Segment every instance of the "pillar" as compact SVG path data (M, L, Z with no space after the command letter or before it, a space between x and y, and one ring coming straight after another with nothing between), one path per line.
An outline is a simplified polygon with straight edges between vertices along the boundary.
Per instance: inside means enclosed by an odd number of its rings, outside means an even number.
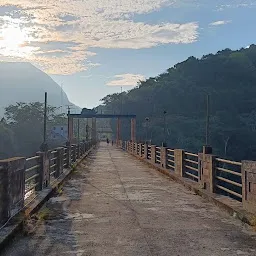
M50 183L50 152L48 151L46 152L37 152L37 154L35 154L39 157L38 159L39 171L39 175L36 181L38 184L36 188L37 191L39 191L46 187L48 187Z
M181 177L184 177L184 151L181 149L175 149L174 152L175 169L175 174L176 174Z
M137 119L133 118L131 120L131 141L135 142L136 140L136 120Z
M64 157L64 148L62 147L60 147L56 149L57 153L56 156L57 154L57 159L56 163L57 165L55 175L54 173L55 178L57 178L63 173Z
M97 136L96 123L96 117L93 117L92 120L92 140L93 144L96 144L97 140Z
M156 162L156 145L151 145L151 157L150 161L155 164Z
M69 168L70 167L72 162L71 147L70 142L67 142L66 145L65 149L66 147L66 153L67 153L66 157L67 161L66 159L66 165L67 167L65 168Z
M199 153L198 156L198 174L199 178L198 181L200 185L201 188L205 189L210 192L214 193L215 191L215 166L215 159L216 157L214 155L210 154ZM204 150L202 150L205 152L208 152Z
M161 166L166 169L167 165L167 148L165 147L161 147L161 154L160 152L161 160Z
M12 216L16 213L23 208L24 204L25 188L25 167L26 159L22 157L13 158L4 160L0 160L0 223L4 223Z
M139 157L142 157L142 145L144 144L140 143L139 144Z
M256 161L242 161L242 169L241 167L242 175L242 200L243 208L248 211L254 214L256 214Z

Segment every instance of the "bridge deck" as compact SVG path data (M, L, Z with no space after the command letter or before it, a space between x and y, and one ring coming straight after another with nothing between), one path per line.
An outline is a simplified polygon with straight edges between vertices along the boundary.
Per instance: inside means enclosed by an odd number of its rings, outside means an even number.
M45 221L41 222L33 235L16 238L4 254L5 256L70 255L83 256L92 255L107 256L117 255L124 256L129 255L133 256L164 255L187 255L191 256L208 255L256 255L255 233L239 221L227 215L213 205L174 182L169 180L157 172L125 153L112 147L103 145L85 161L69 181L64 185L62 194L58 197L51 199L47 206L39 215L46 217Z

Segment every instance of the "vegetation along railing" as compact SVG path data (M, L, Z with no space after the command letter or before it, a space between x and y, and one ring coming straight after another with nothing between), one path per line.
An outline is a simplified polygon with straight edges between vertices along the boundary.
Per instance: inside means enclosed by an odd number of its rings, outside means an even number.
M256 161L242 161L240 162L219 158L211 154L203 153L198 153L198 154L185 151L181 149L174 149L141 143L129 142L124 143L124 149L130 153L137 156L154 165L181 177L191 180L195 184L199 184L199 187L213 193L227 196L239 202L242 202L245 208L255 209L256 214L256 165ZM207 152L204 147L203 152Z
M39 152L34 156L29 158L19 157L4 160L0 160L0 224L6 223L15 215L23 209L27 201L32 201L40 191L47 189L49 187L63 174L64 170L69 168L79 159L83 158L86 152L93 147L94 143L90 141L73 145L69 145L44 152Z

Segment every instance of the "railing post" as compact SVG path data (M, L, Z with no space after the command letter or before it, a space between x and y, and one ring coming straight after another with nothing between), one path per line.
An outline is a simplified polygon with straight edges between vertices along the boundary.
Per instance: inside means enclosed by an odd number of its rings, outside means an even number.
M40 191L41 190L45 187L48 187L50 183L50 152L48 151L44 152L37 152L37 154L35 155L39 156L38 160L39 168L39 175L36 181L38 184L36 188L36 191Z
M146 142L144 145L144 154L143 158L146 159L148 159L148 145Z
M142 157L142 143L139 143L139 157Z
M248 211L254 214L256 214L256 161L242 161L242 165L241 169L242 175L242 200L243 208Z
M156 145L151 145L151 162L155 164L156 162Z
M77 158L76 159L76 154L77 150L76 152L77 148L77 146L78 145L74 144L72 146L72 156L73 154L72 161L75 162L76 162Z
M84 155L86 151L85 145L86 147L86 143L87 142L83 141L82 146L82 155Z
M205 189L210 192L214 193L215 192L215 188L216 162L216 158L214 155L207 153L213 151L208 147L204 147L203 152L198 154L198 172L199 178L198 180L201 188Z
M68 169L71 165L71 146L69 142L67 142L66 145L66 149L67 157L66 155L67 160L66 164Z
M175 149L174 152L175 169L175 172L178 176L183 177L184 177L184 151L181 149Z
M23 157L13 158L4 160L0 160L0 223L4 223L12 216L22 209L24 205L25 187L25 167L26 159Z
M63 173L64 157L64 148L62 147L60 147L56 149L57 153L57 160L56 164L57 164L55 175L54 173L55 178L57 178Z
M160 152L161 160L161 166L166 169L167 165L167 148L165 147L161 147L161 154Z
M80 144L79 142L77 145L77 153L78 151L77 156L79 160L81 156L81 151Z

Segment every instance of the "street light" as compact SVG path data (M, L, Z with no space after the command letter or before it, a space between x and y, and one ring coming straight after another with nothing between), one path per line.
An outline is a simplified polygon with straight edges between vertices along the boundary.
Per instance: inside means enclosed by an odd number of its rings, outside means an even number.
M146 145L148 142L148 127L149 125L148 124L150 119L148 118L150 117L146 117L145 119L146 123Z

